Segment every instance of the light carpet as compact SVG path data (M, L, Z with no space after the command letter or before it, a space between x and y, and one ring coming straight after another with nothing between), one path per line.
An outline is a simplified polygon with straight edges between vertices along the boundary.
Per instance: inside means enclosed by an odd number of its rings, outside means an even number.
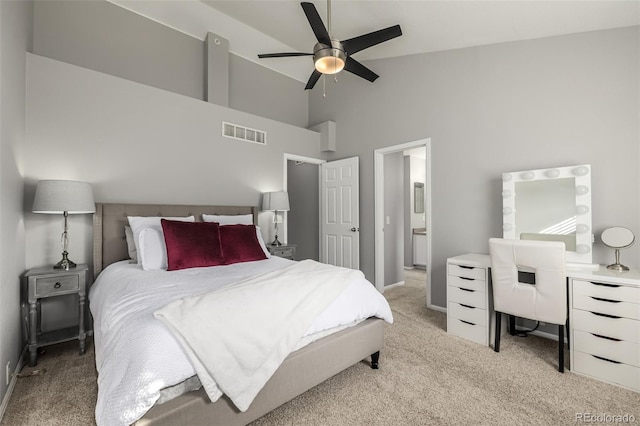
M424 281L415 279L421 275L408 275L405 285L388 290L385 294L392 307L395 323L386 327L385 347L381 354L379 370L372 370L366 361L357 364L254 422L252 426L269 425L503 425L557 425L581 423L577 416L633 416L636 422L640 422L640 394L568 372L564 374L557 372L557 354L555 342L533 336L525 338L504 336L500 352L446 334L446 314L425 308ZM97 389L92 344L85 356L77 356L77 341L49 347L40 357L38 368L46 368L46 374L19 379L1 425L94 425L93 414Z

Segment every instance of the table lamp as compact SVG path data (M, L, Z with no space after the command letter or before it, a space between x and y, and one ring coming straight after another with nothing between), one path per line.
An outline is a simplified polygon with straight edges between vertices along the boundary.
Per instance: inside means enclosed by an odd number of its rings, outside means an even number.
M37 184L34 201L32 209L33 213L54 214L64 214L64 230L61 238L62 250L62 260L55 265L54 268L68 270L77 266L76 264L68 259L68 214L89 214L95 212L95 205L91 185L85 182L70 181L64 180L41 180Z
M275 235L274 241L270 245L277 246L281 246L282 244L278 239L278 211L289 211L290 207L288 193L285 191L280 191L276 192L268 192L263 194L263 199L262 210L267 211L274 211Z

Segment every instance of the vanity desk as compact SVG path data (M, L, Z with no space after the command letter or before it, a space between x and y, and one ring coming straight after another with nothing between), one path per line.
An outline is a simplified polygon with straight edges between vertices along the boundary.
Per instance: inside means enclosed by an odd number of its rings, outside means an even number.
M567 267L570 332L570 367L574 372L640 392L640 270L617 272L600 265L597 269ZM492 308L490 261L489 255L469 253L447 259L447 332L487 346L493 341L495 315Z

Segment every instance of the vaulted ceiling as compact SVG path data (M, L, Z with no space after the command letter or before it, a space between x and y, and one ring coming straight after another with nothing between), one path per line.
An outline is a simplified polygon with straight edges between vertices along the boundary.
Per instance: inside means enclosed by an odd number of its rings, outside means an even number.
M346 39L400 23L403 36L358 53L353 57L361 61L504 42L636 25L640 25L640 0L505 0L498 1L480 0L459 1L455 0L428 1L424 0L332 0L332 37ZM292 51L311 52L316 41L299 2L292 0L109 0L114 3L203 40L209 31L228 39L231 52L302 81L308 80L311 59L307 57L269 59L257 60L257 53ZM316 8L327 26L327 1L315 0Z

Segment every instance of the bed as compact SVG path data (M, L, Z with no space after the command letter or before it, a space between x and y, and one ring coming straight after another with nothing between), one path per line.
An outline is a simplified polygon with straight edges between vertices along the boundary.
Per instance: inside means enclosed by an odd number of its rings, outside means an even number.
M257 394L246 411L240 411L232 401L225 395L212 403L204 388L193 390L181 387L192 379L166 387L163 391L176 388L187 389L170 398L162 395L163 402L150 404L141 404L138 400L138 414L133 414L129 423L140 425L174 425L178 424L237 425L247 424L347 368L364 360L370 361L372 368L378 368L378 357L383 345L384 319L373 317L359 321L354 325L320 338L289 354ZM111 270L117 271L115 275L136 269L137 265L130 264L125 232L128 216L149 216L178 217L194 215L196 221L201 221L203 214L224 215L252 215L255 224L258 210L254 207L229 206L158 205L138 204L97 204L94 219L94 264L95 290L91 289L91 310L95 317L96 363L99 374L99 388L98 405L111 405L105 397L102 387L107 376L114 376L105 366L105 359L114 357L123 365L135 364L135 357L131 360L119 354L112 354L118 345L108 341L102 330L109 327L104 306L95 306L103 299L108 299L110 285L103 283ZM277 262L291 262L285 259L273 258L263 261L249 262L257 272L283 267ZM105 309L117 312L135 298L133 294L117 300L117 306ZM185 280L191 280L194 275L210 273L210 268L197 268L192 272L183 274ZM96 417L98 425L119 423L99 414L97 406ZM222 267L238 274L245 273L244 266L231 265ZM130 380L123 372L123 377L110 381L118 383ZM130 324L136 321L122 320L123 324L134 329ZM132 272L142 276L141 270ZM156 295L147 298L152 301ZM151 334L144 332L144 338ZM390 312L386 320L390 322ZM124 399L123 395L115 399ZM119 331L116 336L124 334Z

